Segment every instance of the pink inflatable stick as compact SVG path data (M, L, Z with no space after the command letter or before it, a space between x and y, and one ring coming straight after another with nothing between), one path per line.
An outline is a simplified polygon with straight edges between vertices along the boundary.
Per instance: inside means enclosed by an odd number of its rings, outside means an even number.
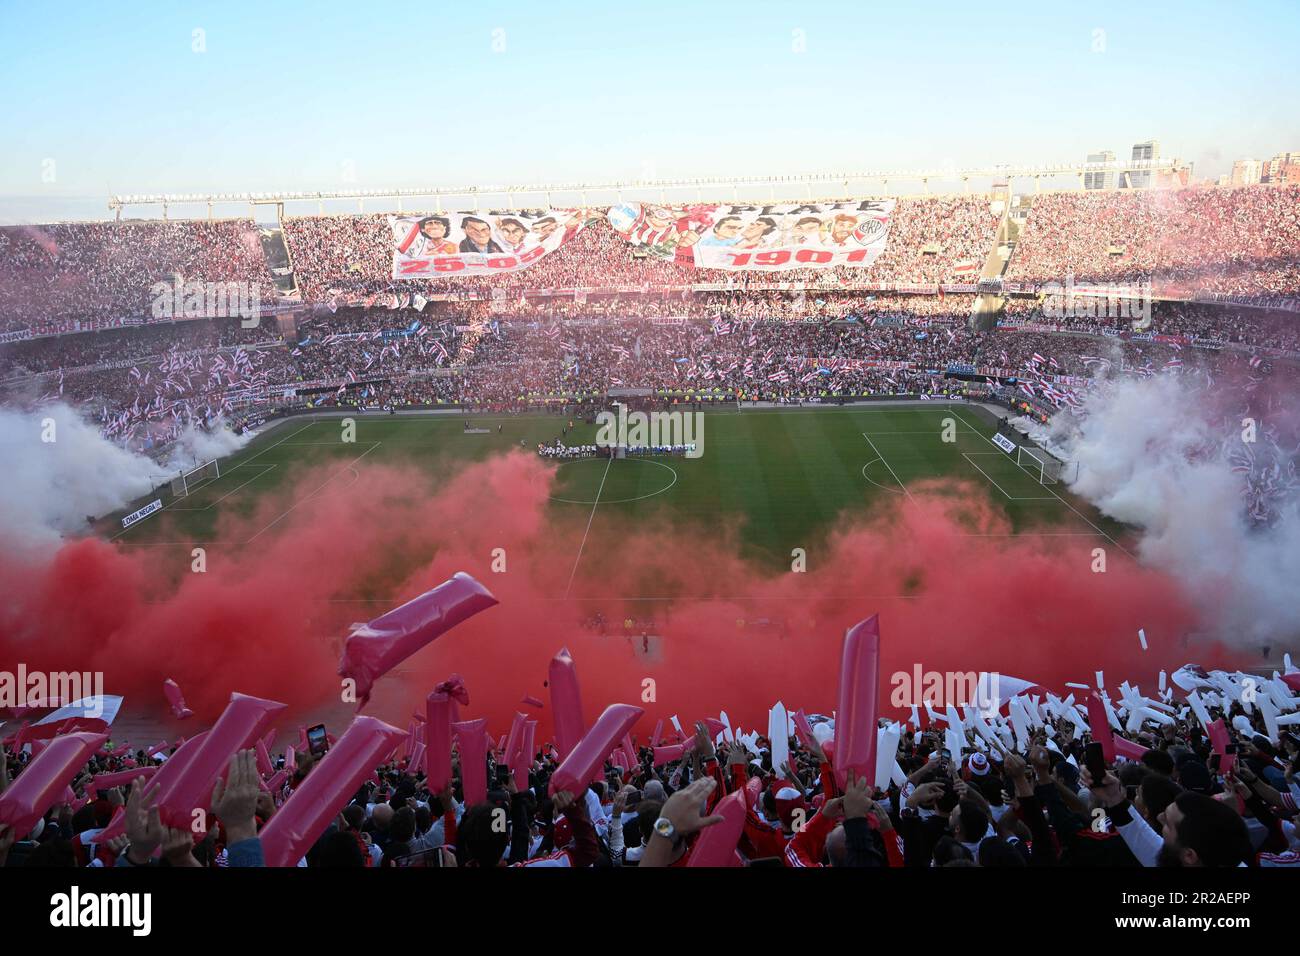
M485 802L487 797L487 780L486 759L487 753L486 718L480 718L475 720L452 723L452 729L458 734L460 765L464 797L467 807Z
M149 766L135 769L95 775L92 779L89 790L107 790L132 783L137 777L151 778L158 772L159 768L155 766Z
M730 867L739 865L736 849L743 831L747 809L745 791L736 791L722 799L712 812L723 817L723 821L704 828L700 831L687 862L687 867Z
M585 733L582 713L580 689L573 658L565 647L552 658L548 670L548 679L555 731L556 745L562 759L567 757Z
M163 691L173 714L178 719L186 719L194 713L186 706L181 690L175 681L169 678L163 682Z
M107 738L106 734L76 733L53 738L40 754L34 757L23 772L0 796L0 823L8 824L18 839L24 839L44 814L63 794L69 783Z
M205 734L192 759L175 778L167 781L169 785L158 793L160 816L166 825L179 829L191 829L194 809L208 807L215 781L224 774L234 753L249 746L263 735L269 722L287 708L282 703L235 693L214 726Z
M1112 735L1112 744L1116 754L1132 761L1140 761L1149 748L1123 737Z
M264 739L258 739L256 742L256 758L258 771L261 776L266 777L274 774L274 768L269 756L266 744Z
M356 681L359 709L368 702L375 681L420 649L469 618L497 604L497 600L483 585L467 574L458 571L453 577L416 598L357 628L348 636L338 670L339 675Z
M160 795L182 776L199 749L208 732L204 731L186 740L182 740L170 758L160 768L151 782L157 786ZM108 824L98 837L103 842L125 833L124 813L115 813Z
M535 736L537 721L529 720L525 724L520 745L515 755L511 769L516 788L521 792L529 788L529 773L535 753Z
M805 748L810 748L816 741L811 725L802 709L794 712L794 720L797 733Z
M654 748L654 766L661 766L681 759L685 749L683 745L679 744L674 745L658 746Z
M605 758L621 738L626 735L643 713L642 708L626 704L610 704L588 733L583 737L555 771L550 781L549 792L553 795L561 791L570 791L576 798L584 792L588 783L599 770Z
M413 774L423 765L426 749L425 745L421 743L417 743L413 745L409 761L408 760L407 771Z
M1214 721L1206 728L1213 750L1220 755L1220 772L1226 774L1230 772L1236 761L1236 754L1227 754L1226 748L1230 741L1230 737L1223 719L1221 718Z
M266 867L292 867L306 852L353 795L369 773L392 753L402 738L404 732L373 717L356 717L347 730L263 829L260 835Z
M880 639L878 617L874 615L847 630L844 639L835 732L835 772L840 791L845 789L849 769L871 781L875 775L875 753L877 742L877 699Z
M434 691L426 699L425 743L425 769L428 787L432 793L440 793L449 786L452 778L451 749L451 700L445 692Z
M502 756L505 764L511 768L515 767L517 754L522 744L524 729L527 722L527 716L520 712L516 712L513 718L511 727L504 748Z
M1113 766L1116 758L1116 740L1111 730L1104 703L1098 694L1094 691L1087 696L1086 703L1090 733L1095 742L1100 743L1106 763Z

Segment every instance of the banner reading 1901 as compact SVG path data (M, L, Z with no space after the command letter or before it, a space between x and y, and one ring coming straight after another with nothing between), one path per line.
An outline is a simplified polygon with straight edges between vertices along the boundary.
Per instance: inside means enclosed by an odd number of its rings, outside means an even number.
M654 257L671 260L701 268L778 271L804 268L863 267L871 265L885 248L894 200L870 200L851 202L794 205L713 204L676 207L628 202L611 207L606 214L609 224L632 245Z
M521 211L495 211L484 213L453 213L418 216L388 216L395 244L392 275L394 279L492 275L517 271L531 266L579 232L585 223L585 214L574 210L545 209Z

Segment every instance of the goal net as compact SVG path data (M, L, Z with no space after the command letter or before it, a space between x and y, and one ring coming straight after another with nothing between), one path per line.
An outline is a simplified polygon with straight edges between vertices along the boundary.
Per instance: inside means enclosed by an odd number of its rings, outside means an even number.
M184 496L190 494L204 481L220 477L218 462L214 459L206 462L188 471L171 480L171 489L173 496Z
M1063 462L1041 449L1019 445L1017 449L1017 465L1045 486L1070 480L1072 476L1070 463Z

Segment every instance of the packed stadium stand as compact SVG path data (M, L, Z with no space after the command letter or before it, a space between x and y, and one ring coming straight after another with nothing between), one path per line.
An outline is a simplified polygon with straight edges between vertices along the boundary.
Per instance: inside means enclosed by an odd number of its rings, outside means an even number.
M250 219L215 222L85 223L0 228L0 331L71 331L81 328L103 326L149 315L153 284L182 276L188 281L270 283L258 230Z
M1126 282L1151 281L1173 294L1190 295L1198 291L1238 295L1290 296L1300 291L1300 184L1276 188L1222 188L1054 193L1036 197L1009 272L1009 279L1030 282L1062 281L1069 272L1082 281Z
M837 268L835 282L939 283L950 279L954 265L976 258L981 265L988 254L998 222L986 197L963 196L900 200L891 219L891 238L885 253L868 269ZM640 285L662 286L734 280L736 274L635 257L627 242L603 221L598 219L556 254L521 272L493 280L429 280L422 283L429 291L481 291L503 285L510 292L546 288L605 288ZM360 293L386 291L392 283L391 267L393 240L385 216L298 217L284 220L285 235L301 288L307 297L321 302L337 291ZM823 281L827 273L811 269L782 274L786 281Z
M0 391L7 400L29 403L61 396L89 409L109 436L147 446L166 442L188 423L328 406L396 407L432 404L507 407L599 396L613 388L644 388L672 396L742 401L855 400L873 396L999 392L1029 403L1040 417L1077 403L1090 378L1116 371L1220 374L1241 368L1255 379L1300 355L1294 297L1300 290L1300 187L1261 187L1044 193L1032 197L1008 262L995 245L1004 208L984 196L939 196L897 200L883 253L868 267L798 268L777 273L724 271L643 254L594 210L564 244L526 269L487 277L393 280L393 231L384 215L290 217L281 223L298 296L277 300L259 229L252 220L59 224L0 228ZM255 285L288 322L265 312L255 326L233 317L159 321L151 304L156 282ZM1044 283L1149 283L1149 326L1077 308L1064 311L1036 294ZM978 332L969 320L986 262L1003 267L1004 294L993 328Z

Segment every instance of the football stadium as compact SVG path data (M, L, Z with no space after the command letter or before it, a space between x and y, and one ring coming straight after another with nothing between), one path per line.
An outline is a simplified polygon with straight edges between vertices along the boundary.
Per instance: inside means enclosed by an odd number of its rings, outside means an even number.
M476 168L457 152L391 167L350 101L284 86L333 118L347 176L321 175L296 125L250 125L259 156L183 149L166 169L109 136L100 155L57 160L59 123L15 113L48 152L49 188L0 200L0 437L7 488L0 497L0 865L57 871L150 870L149 889L167 900L169 868L873 868L887 894L890 870L952 868L1125 868L1113 894L1088 880L1096 925L1242 927L1265 910L1224 892L1201 911L1144 891L1242 885L1141 880L1141 870L1255 870L1300 865L1300 620L1295 599L1300 564L1300 172L1300 126L1259 120L1270 159L1229 161L1176 106L1142 119L1195 161L1154 140L1071 159L1012 135L934 160L924 136L868 142L833 171L765 174L719 144L726 171L696 179L679 159L630 177L617 156L644 158L639 133L606 131L569 155ZM477 53L453 54L468 78L497 70L518 88L539 64L534 47L646 54L651 45L593 24L568 39L505 15ZM194 70L195 117L253 101L228 43L239 13L183 28L185 51L160 53L171 71ZM76 886L49 916L53 927L109 925ZM1089 143L1131 135L1127 121L1077 107ZM547 126L512 99L499 118L536 144ZM780 22L775 42L800 57L826 33ZM553 111L610 108L597 92L555 88ZM1080 42L1118 67L1130 53L1098 28ZM76 193L97 169L142 191ZM112 87L124 105L146 96L131 71ZM394 187L369 170L404 169L425 185ZM1223 40L1234 57L1260 40L1258 28ZM1163 38L1142 34L1145 51L1180 63ZM476 118L459 139L469 157L481 140ZM37 46L53 43L48 25L23 22ZM1298 35L1294 11L1281 11L1278 39ZM989 884L1043 895L1053 883ZM738 123L764 109L739 97Z

